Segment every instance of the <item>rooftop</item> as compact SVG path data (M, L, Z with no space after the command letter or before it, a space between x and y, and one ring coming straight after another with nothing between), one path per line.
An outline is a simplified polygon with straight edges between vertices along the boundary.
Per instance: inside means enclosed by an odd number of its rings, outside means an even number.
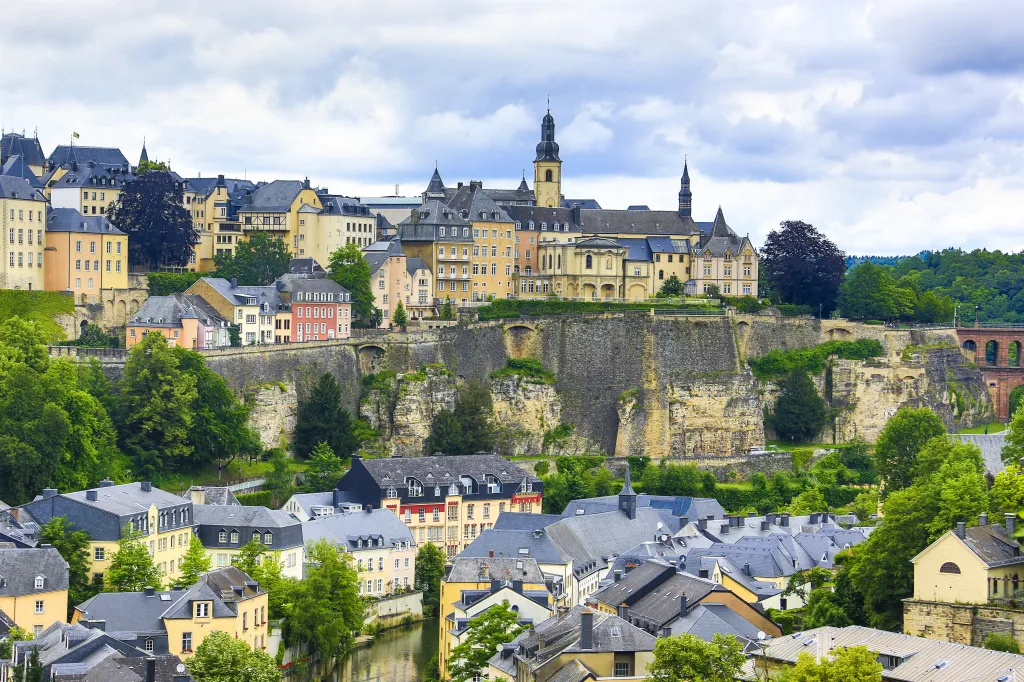
M66 590L69 584L68 565L55 548L0 548L0 599L6 597L21 596L54 591ZM43 588L36 588L36 580L39 576L44 579Z
M104 216L85 216L76 209L72 208L55 208L47 211L46 232L77 232L91 234L125 235L126 234L117 228Z

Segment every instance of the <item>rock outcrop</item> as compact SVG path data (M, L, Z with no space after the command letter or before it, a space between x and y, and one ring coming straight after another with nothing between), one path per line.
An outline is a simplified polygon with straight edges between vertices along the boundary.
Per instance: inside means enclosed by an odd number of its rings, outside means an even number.
M282 445L282 440L290 442L294 433L297 407L297 398L294 384L275 383L255 387L247 391L246 399L251 408L250 423L257 431L264 449L270 449Z
M426 454L425 447L434 415L442 409L454 409L457 392L456 379L443 367L431 366L419 371L403 374L378 376L374 384L366 389L360 404L359 416L381 433L380 442L373 448L388 456L420 456Z

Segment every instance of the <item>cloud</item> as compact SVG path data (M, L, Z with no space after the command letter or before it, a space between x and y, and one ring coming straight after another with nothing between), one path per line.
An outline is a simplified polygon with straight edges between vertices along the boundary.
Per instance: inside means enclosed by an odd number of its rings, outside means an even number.
M561 146L578 153L593 152L606 150L610 145L614 136L613 131L602 120L606 121L613 115L613 104L606 102L587 102L565 128L556 135Z

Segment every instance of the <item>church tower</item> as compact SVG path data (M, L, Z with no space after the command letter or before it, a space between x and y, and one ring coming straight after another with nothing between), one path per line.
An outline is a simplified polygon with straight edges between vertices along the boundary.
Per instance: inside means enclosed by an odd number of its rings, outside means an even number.
M144 163L148 163L149 161L148 154L146 149L145 140L144 140L140 156L139 164L140 166Z
M534 192L537 206L546 207L561 207L561 162L558 145L555 141L555 124L549 108L547 113L543 119L541 129L541 140L536 147Z
M691 218L692 210L692 194L690 190L690 180L688 172L688 164L684 159L684 171L681 180L681 188L678 195L678 209L680 217L685 218Z
M637 515L637 495L631 487L631 480L629 467L627 463L624 486L618 497L619 501L619 509L627 515L631 520L635 520Z

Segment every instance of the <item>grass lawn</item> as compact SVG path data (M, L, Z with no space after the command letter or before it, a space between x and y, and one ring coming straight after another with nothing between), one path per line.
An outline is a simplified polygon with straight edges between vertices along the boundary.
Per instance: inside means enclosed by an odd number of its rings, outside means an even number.
M154 478L154 485L164 490L175 492L182 492L192 485L224 485L231 482L260 476L271 470L272 466L269 461L257 461L251 464L248 460L236 458L218 477L218 463L209 463L197 470L186 472L178 472ZM296 473L306 470L306 463L292 460L292 471Z
M989 424L960 430L958 433L965 434L981 434L990 433L988 434L1000 433L1006 429L1006 424L998 422L994 422Z

